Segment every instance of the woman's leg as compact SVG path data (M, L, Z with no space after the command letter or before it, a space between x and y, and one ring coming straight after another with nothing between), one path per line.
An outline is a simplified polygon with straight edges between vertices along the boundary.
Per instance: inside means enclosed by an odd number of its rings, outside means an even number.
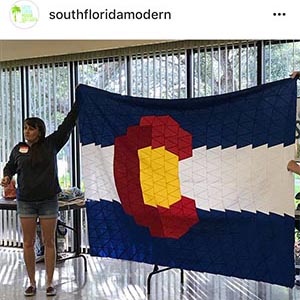
M36 284L35 279L35 253L34 248L36 233L36 218L34 217L20 217L23 235L23 239L24 259L28 275L30 280L30 285L34 286L34 288Z
M44 246L44 250L45 264L47 277L46 282L47 287L51 286L52 284L54 270L56 262L56 253L55 236L56 230L57 218L40 218L40 221Z

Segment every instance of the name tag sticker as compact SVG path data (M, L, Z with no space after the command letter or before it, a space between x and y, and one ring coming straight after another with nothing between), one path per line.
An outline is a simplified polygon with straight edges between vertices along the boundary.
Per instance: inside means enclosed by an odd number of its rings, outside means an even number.
M19 151L21 153L28 153L29 147L25 146L20 146Z

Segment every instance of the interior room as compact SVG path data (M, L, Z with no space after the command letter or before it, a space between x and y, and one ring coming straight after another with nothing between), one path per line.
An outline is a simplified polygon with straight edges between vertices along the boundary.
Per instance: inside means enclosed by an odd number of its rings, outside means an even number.
M289 78L293 71L300 71L300 42L291 40L1 40L0 46L0 168L2 172L10 158L10 154L15 145L24 140L24 120L29 117L40 117L46 124L46 136L54 132L63 121L75 101L77 85L84 85L120 95L165 100L207 97L233 93ZM293 235L295 242L294 258L295 284L292 288L276 284L214 273L195 271L130 260L90 255L89 224L85 204L86 190L94 187L84 180L82 148L78 124L65 145L57 154L57 175L62 192L58 195L60 208L56 233L56 254L57 258L53 279L57 292L52 299L102 299L113 300L132 299L175 300L179 299L208 300L293 300L300 299L300 234L296 225ZM0 225L0 299L22 299L26 287L30 284L23 258L23 236L16 206L15 194L4 200L4 188L0 186L1 198ZM37 290L32 299L49 299L45 293L46 277L43 238L38 224L35 243L36 265L35 274ZM293 177L294 188L289 188L296 211L295 219L299 218L297 208L300 201L296 196L300 189L300 176L286 173ZM300 161L299 132L295 127L295 159ZM214 245L223 249L216 234ZM298 98L300 93L298 79L296 85ZM280 271L269 269L270 273ZM297 127L300 113L296 118Z

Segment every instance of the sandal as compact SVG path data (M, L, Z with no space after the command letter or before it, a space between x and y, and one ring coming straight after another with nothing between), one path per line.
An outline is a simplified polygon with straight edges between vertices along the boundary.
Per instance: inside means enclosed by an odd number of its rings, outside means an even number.
M50 286L46 289L46 295L49 296L55 296L56 294L56 289L54 287Z
M29 288L28 286L24 292L24 296L34 296L36 293L36 287L34 286L29 286Z

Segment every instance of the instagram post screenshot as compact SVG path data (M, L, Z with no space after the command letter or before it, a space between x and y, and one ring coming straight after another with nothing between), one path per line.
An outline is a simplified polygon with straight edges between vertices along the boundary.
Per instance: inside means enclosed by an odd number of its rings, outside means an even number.
M300 8L298 1L195 1L147 0L75 1L7 0L0 7L0 299L129 300L300 300L300 34L298 12Z

